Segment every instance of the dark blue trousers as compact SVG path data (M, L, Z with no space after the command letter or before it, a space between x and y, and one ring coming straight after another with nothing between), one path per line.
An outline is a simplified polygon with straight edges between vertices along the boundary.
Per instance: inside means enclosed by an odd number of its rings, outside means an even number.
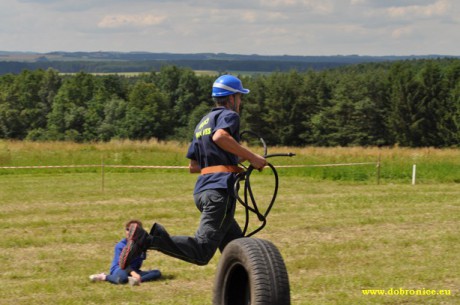
M194 264L201 265L206 265L211 259L217 250L223 251L226 245L231 241L242 236L242 231L234 218L236 203L235 197L226 190L221 189L215 190L207 190L194 195L195 204L201 213L200 223L194 237L184 236L170 236L164 227L157 223L153 225L149 239L149 249L154 249L163 253Z
M128 273L124 270L118 268L113 273L106 276L106 281L107 281L113 284L126 284L128 281ZM146 271L142 271L138 272L141 276L141 282L146 282L155 280L161 277L161 272L158 270L150 270Z

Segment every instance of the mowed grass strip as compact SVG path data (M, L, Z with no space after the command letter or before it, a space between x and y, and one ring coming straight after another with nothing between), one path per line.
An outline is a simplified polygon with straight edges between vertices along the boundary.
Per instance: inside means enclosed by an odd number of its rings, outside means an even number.
M220 253L206 266L195 266L150 250L145 267L161 269L164 279L136 287L111 285L107 283L89 283L88 276L93 273L107 272L113 255L113 247L123 234L124 223L131 218L141 219L147 228L155 221L162 223L172 234L191 235L196 229L199 217L191 196L196 176L182 171L145 170L137 172L106 172L103 192L100 172L43 173L39 174L11 173L0 176L0 256L3 266L0 276L0 304L211 304L213 283ZM307 177L287 175L281 177L278 199L269 216L267 227L255 236L272 241L281 250L290 276L292 304L459 304L460 270L460 242L459 238L460 188L456 183L411 184L363 184L314 180ZM367 296L362 294L362 289L391 289L450 289L452 296ZM271 193L272 178L268 173L256 174L252 179L259 206L264 209ZM244 219L243 210L239 205L237 217L241 223ZM252 217L251 228L257 227L257 221Z

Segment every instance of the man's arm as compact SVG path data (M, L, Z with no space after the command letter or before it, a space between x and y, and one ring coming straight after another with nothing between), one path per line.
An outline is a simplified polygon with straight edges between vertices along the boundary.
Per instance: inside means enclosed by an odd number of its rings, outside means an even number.
M214 134L212 138L213 140L220 148L237 156L242 160L248 160L255 169L261 169L266 166L267 162L263 157L252 152L248 149L243 146L234 139L226 130L222 129L218 129Z
M201 172L201 168L198 162L198 161L191 159L189 165L189 172L192 173L199 173Z

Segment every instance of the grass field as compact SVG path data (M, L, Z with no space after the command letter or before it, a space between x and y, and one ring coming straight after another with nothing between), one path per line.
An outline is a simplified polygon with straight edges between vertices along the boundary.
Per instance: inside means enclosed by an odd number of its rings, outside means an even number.
M384 172L380 185L375 184L375 167L352 171L338 179L339 169L308 177L301 169L281 169L279 197L268 219L268 226L256 236L274 242L283 255L290 277L292 304L460 304L460 216L460 187L457 166L459 157L454 151L414 150L385 152L387 168L393 168L394 173ZM161 269L164 279L136 287L111 285L107 283L89 283L88 276L93 273L107 272L112 258L113 245L122 237L125 221L137 217L147 226L156 221L166 226L172 234L193 235L199 215L193 203L191 194L196 177L181 170L106 169L103 192L101 188L101 173L99 168L83 169L0 170L0 256L3 266L0 276L0 304L211 304L214 277L220 253L206 267L194 266L152 251L144 267ZM78 164L101 162L101 151L106 163L183 165L184 147L179 145L138 143L97 145L17 143L0 142L0 166ZM335 153L324 150L299 150L296 159L276 160L281 164L364 161L374 159L380 152L371 150L354 151L337 149ZM429 165L430 173L421 172L422 178L416 185L410 185L410 176L399 175L400 164L410 164L415 155ZM265 202L270 192L272 178L267 171L252 178L258 202ZM381 290L388 295L366 295L368 289ZM424 295L399 295L407 290L407 294L418 291ZM239 206L237 218L242 221L242 210ZM448 295L425 295L431 291ZM368 171L372 172L366 180L362 177ZM445 181L438 177L451 176ZM271 149L283 151L289 148Z

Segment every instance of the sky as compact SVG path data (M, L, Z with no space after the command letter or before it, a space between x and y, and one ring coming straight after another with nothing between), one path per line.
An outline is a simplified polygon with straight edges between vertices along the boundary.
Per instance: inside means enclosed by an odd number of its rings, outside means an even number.
M319 56L334 55L369 55L373 56L396 55L460 55L460 0L233 0L229 1L203 0L0 0L0 51L28 51L44 53L55 51L93 51L193 53L210 53Z

